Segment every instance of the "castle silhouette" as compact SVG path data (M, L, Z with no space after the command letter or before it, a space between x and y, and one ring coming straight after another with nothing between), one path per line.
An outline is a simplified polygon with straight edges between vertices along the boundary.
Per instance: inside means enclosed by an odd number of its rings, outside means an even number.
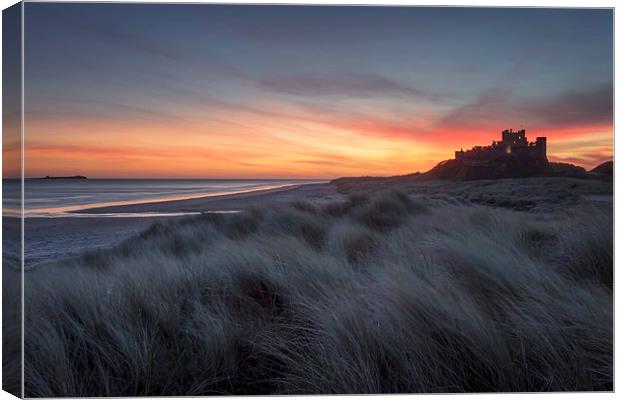
M511 164L518 164L530 167L542 167L548 165L548 160L546 154L546 137L537 137L535 142L529 142L525 134L525 128L515 132L511 129L502 131L502 141L493 141L491 145L487 146L476 146L468 150L463 150L455 151L455 159L466 165L475 166L482 166L491 164L495 164L502 161L510 161Z

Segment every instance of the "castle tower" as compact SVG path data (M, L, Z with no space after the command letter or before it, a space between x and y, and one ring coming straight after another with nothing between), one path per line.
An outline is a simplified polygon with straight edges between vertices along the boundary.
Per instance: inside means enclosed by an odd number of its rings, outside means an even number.
M511 129L502 131L502 140L503 144L507 145L516 146L528 146L527 138L525 134L525 128L515 132Z
M537 137L536 140L535 145L538 152L540 158L546 160L547 160L546 151L546 137Z

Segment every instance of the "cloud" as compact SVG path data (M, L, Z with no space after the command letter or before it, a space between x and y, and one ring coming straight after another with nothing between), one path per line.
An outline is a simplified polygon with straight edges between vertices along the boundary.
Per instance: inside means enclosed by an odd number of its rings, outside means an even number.
M202 42L199 53L184 54L163 41L163 37L138 35L124 31L119 28L105 27L91 23L87 24L83 22L79 22L66 17L63 22L68 26L78 31L79 34L88 35L110 45L117 46L122 46L128 49L159 58L171 61L179 65L187 66L195 69L198 71L209 72L240 79L247 79L247 75L238 67L224 62L221 58L209 51ZM208 63L203 61L208 59Z
M238 23L239 30L244 37L257 43L300 46L325 48L331 46L350 45L356 43L362 43L367 46L371 43L397 38L401 38L406 34L411 35L420 32L417 24L412 24L408 18L401 15L400 17L405 20L406 24L395 23L394 14L399 12L383 8L381 13L373 12L361 12L350 7L330 6L327 13L319 7L310 7L296 6L287 8L285 17L279 14L278 10L272 9L268 12L261 15L255 11ZM264 11L270 9L266 7L262 7Z
M565 137L560 141L553 144L553 150L558 153L570 152L575 149L588 150L588 151L601 149L602 148L613 149L613 137L611 132L604 131L597 133L588 133L587 130L585 136L583 131L581 132L576 132L576 136L569 138Z
M588 169L590 169L601 164L605 162L613 159L613 157L610 153L606 152L598 152L596 153L588 153L576 156L567 157L557 156L549 156L550 160L554 162L562 162L575 164L580 165Z
M481 123L485 124L491 121L496 121L498 118L498 114L504 114L504 110L505 104L512 94L509 90L501 88L493 88L484 92L474 101L461 106L453 110L438 121L436 125L440 127L447 127L458 126L467 127L474 126L479 127Z
M117 29L103 28L91 23L89 24L65 18L65 23L81 32L83 34L90 35L110 43L119 44L132 49L160 57L180 63L186 62L188 60L173 52L163 46L159 46L139 36L123 32Z
M525 104L522 108L523 112L528 114L537 119L550 125L598 125L611 124L613 121L613 83L601 85L580 91L569 91L556 96L541 102L530 104Z
M385 97L393 96L409 98L422 98L435 101L439 96L435 93L421 89L414 88L396 81L379 75L360 73L336 73L323 75L303 75L267 78L260 81L262 86L273 91L292 95L313 97L320 96L343 96L356 98Z
M341 167L345 165L351 166L356 164L352 163L348 163L332 161L319 159L306 159L302 160L294 160L291 162L298 164L306 164L320 166L332 166Z
M454 110L438 121L437 126L442 127L490 127L499 124L507 126L514 125L535 126L539 128L553 129L580 126L601 126L613 124L613 85L609 83L578 90L566 91L553 96L532 98L520 97L513 90L503 87L495 87L482 93L477 99Z
M196 147L182 146L165 148L159 147L128 147L122 143L114 146L79 144L49 144L32 141L26 144L26 152L39 155L50 156L59 156L66 157L68 161L83 158L91 160L144 160L178 162L179 154L183 154L184 161L206 159L230 162L230 156L221 153L216 149L201 147Z

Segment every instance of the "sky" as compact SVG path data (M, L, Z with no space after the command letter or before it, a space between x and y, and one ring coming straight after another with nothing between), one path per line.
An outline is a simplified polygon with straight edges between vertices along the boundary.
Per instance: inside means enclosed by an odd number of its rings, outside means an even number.
M454 150L487 144L501 137L501 130L525 128L530 139L547 136L549 160L574 163L590 168L612 157L613 111L612 10L469 8L269 6L128 4L25 3L25 176L80 175L96 178L326 178L367 175L394 175L428 170L438 162L454 156Z

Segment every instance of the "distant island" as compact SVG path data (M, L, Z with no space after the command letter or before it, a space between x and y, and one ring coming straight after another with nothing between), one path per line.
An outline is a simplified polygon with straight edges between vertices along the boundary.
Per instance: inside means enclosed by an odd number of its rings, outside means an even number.
M57 177L51 176L47 176L33 179L89 179L85 176L80 175L76 175L74 176L61 176Z

